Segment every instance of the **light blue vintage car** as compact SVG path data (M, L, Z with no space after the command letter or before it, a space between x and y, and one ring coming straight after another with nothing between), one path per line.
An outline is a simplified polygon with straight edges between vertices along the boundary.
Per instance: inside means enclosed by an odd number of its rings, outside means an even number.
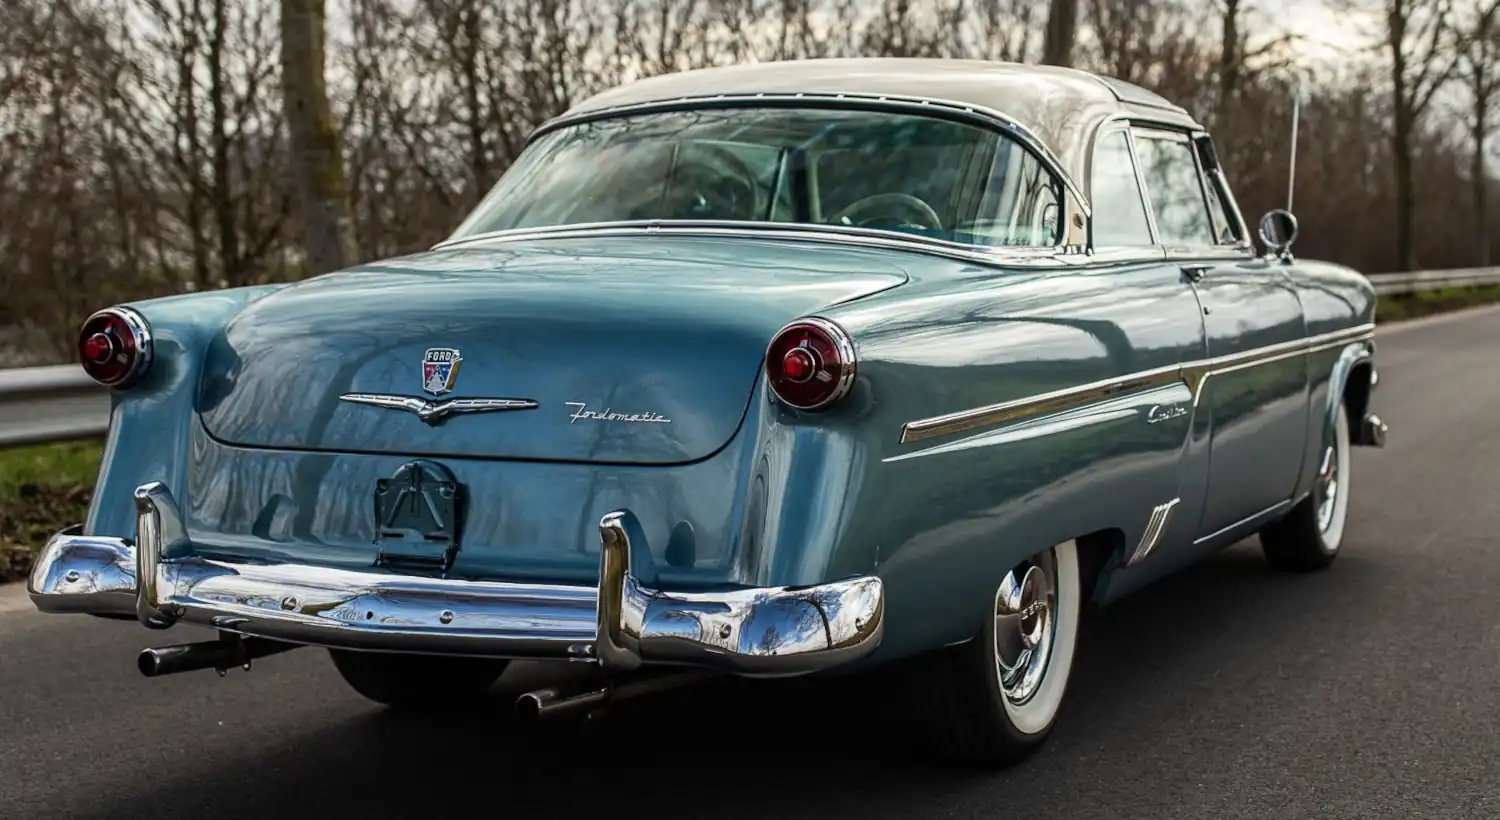
M134 618L153 630L184 623L217 630L217 640L146 650L138 665L146 675L235 666L296 646L323 646L357 692L394 707L444 706L486 693L511 658L596 663L603 683L526 693L517 706L539 717L708 673L761 676L898 672L918 728L944 756L992 764L1016 762L1044 742L1058 714L1075 656L1080 615L1256 532L1276 569L1326 568L1341 549L1348 507L1350 445L1381 445L1386 427L1372 412L1374 290L1363 276L1338 265L1292 260L1295 219L1275 210L1260 225L1267 252L1257 255L1205 131L1180 108L1138 87L1074 70L942 60L850 59L738 66L656 77L599 94L538 129L518 161L450 238L429 251L281 286L251 287L122 304L91 316L79 337L82 366L113 392L112 424L89 519L50 540L29 582L39 610Z

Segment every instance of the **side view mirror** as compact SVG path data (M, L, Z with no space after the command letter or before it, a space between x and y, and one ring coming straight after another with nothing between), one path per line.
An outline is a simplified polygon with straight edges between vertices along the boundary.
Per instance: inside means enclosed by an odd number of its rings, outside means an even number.
M1267 212L1259 222L1259 234L1268 251L1286 261L1290 259L1289 251L1298 234L1298 220L1289 210L1278 208Z

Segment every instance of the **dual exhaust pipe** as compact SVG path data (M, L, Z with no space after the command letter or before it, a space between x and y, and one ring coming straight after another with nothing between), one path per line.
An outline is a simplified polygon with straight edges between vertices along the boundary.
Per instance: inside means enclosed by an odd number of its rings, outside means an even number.
M516 700L514 706L516 716L522 723L533 724L583 712L591 718L613 702L659 693L694 684L714 677L716 673L706 670L693 670L637 674L625 680L605 682L602 686L595 682L547 687L523 693ZM254 660L299 648L303 645L252 637L242 637L234 633L221 633L217 640L144 649L137 658L137 667L145 677L154 677L210 669L216 670L222 678L229 668L240 667L248 671Z
M229 633L222 633L218 640L144 649L137 658L137 667L144 676L153 677L214 668L222 677L229 668L240 667L249 671L253 660L299 648L297 644L252 637L242 637Z
M520 695L515 702L515 714L521 722L531 724L552 720L582 712L591 717L600 712L611 703L664 692L702 682L716 676L713 671L689 670L639 674L617 682L610 682L600 686L550 687L534 690Z

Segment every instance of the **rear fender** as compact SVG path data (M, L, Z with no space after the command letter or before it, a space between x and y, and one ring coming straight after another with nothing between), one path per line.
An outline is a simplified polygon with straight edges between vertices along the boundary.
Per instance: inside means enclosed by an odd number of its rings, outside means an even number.
M174 487L184 486L190 425L197 423L193 408L202 366L202 352L215 335L222 334L225 323L247 305L284 285L266 285L180 295L124 304L142 315L152 329L154 354L150 367L139 382L123 390L111 390L111 418L94 493L83 533L133 537L135 525L133 494L139 485L156 480Z

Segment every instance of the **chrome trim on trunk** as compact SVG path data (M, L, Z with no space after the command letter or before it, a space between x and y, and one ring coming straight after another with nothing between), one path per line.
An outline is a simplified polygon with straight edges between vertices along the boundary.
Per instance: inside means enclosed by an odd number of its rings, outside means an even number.
M402 410L416 414L422 422L432 425L440 424L448 415L526 410L539 408L539 404L536 400L520 398L465 398L442 400L431 400L418 397L391 394L347 393L339 397L341 401L387 409Z

